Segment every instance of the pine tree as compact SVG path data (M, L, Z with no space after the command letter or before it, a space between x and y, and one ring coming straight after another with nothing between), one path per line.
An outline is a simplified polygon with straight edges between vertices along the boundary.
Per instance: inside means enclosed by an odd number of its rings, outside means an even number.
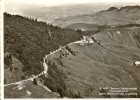
M37 85L37 81L35 77L33 80L33 84L36 85Z

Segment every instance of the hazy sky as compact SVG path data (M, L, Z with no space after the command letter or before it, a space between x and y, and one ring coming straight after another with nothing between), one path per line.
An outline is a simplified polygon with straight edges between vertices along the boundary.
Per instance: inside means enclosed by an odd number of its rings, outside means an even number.
M30 13L30 15L34 15L30 17L32 17L35 15L40 14L44 15L38 11L39 9L39 8L43 7L49 7L65 5L70 5L70 7L72 3L72 5L79 4L87 4L86 6L90 4L90 5L93 4L93 7L98 10L107 9L110 7L114 6L116 7L120 7L128 5L140 5L140 0L3 0L5 5L4 6L4 11L5 11L12 14L18 14L28 16ZM60 13L59 15L63 15L63 13L61 14L62 10L60 10L54 9L58 12L53 13L52 13L52 11L53 10L48 11L47 8L45 8L44 14L45 13L47 14L43 17L47 17L47 15L52 17L53 14L53 17L55 13ZM84 7L82 6L79 7L83 7L84 10ZM52 14L52 16L51 14L50 16L51 12ZM67 12L69 12L68 10ZM28 15L27 14L28 12Z
M134 2L138 3L139 2L140 4L140 0L4 0L6 5L6 7L12 7L9 5L15 5L15 6L19 4L28 4L28 5L32 4L39 5L54 6L58 5L71 4L87 3L102 2L110 2L108 3L113 2L121 2L126 3L131 2L135 3Z

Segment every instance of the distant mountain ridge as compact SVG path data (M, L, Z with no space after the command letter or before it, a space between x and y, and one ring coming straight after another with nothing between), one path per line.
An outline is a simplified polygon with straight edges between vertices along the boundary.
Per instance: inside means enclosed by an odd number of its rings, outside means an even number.
M74 16L86 14L90 14L100 10L94 8L97 8L92 5L65 5L63 6L59 6L45 7L47 6L40 7L36 7L36 6L24 8L25 9L21 8L19 10L21 11L18 13L24 16L26 16L34 18L38 18L38 20L43 21L49 23L53 22L56 19L65 17L70 16ZM16 10L11 11L13 12Z
M94 4L90 3L90 4L89 3L85 4L75 4L56 6L50 6L50 7L46 5L47 6L43 5L42 6L36 5L23 5L25 4L19 5L12 5L15 6L9 9L7 8L9 7L4 7L6 8L5 11L12 14L19 14L23 16L31 17L32 18L36 18L41 21L43 21L49 23L53 22L55 19L62 18L70 16L75 16L79 15L92 14L96 13L98 11L102 11L100 10L106 9L110 7L110 4L100 3L95 4L94 2ZM121 7L121 5L119 4L112 4L116 7L117 5L117 7Z
M127 10L134 9L139 9L140 11L140 6L138 5L134 6L128 6L122 7L118 10L129 9Z
M108 8L110 9L100 11L94 14L89 14L74 16L71 17L71 16L63 18L56 19L56 20L51 24L56 25L63 27L66 27L72 24L79 23L93 24L102 25L124 25L130 23L140 23L140 6L138 5L134 6L125 6L120 8L112 7Z
M67 27L67 28L74 29L81 29L82 31L89 30L97 29L97 25L93 24L79 23L75 23L73 24L72 24L68 26Z

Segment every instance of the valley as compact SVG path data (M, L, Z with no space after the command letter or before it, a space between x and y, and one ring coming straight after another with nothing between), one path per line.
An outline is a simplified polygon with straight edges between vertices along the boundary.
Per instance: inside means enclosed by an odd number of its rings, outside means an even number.
M108 9L97 12L93 14L87 14L74 16L70 16L62 18L59 18L53 21L52 24L55 25L63 27L66 27L73 24L74 25L78 23L82 23L84 24L85 22L85 26L87 24L89 24L90 27L90 23L91 24L99 26L105 25L114 26L123 25L133 23L138 23L139 25L140 21L140 15L139 17L140 13L140 6L139 5L135 6L127 6L119 8L113 7L111 7Z

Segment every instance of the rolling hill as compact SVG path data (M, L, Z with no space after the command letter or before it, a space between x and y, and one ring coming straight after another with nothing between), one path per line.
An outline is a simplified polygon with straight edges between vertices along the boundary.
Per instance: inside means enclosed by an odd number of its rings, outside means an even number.
M110 9L100 11L94 14L88 14L75 16L71 16L63 18L56 19L56 20L52 22L53 25L57 25L62 27L66 27L70 25L72 27L71 25L75 25L77 23L93 24L100 25L110 25L114 26L119 25L123 25L131 23L140 23L140 6L125 6L120 8L112 7L108 8Z
M71 16L81 15L88 14L93 14L98 11L105 9L109 8L108 7L112 6L112 5L105 3L95 3L76 4L61 5L55 6L49 6L46 4L39 6L41 5L37 5L31 4L33 5L23 4L16 5L13 3L9 5L6 5L5 6L5 11L12 14L20 14L20 15L29 17L34 18L39 18L37 19L48 23L49 23L53 22L55 19ZM121 7L121 5L125 5L123 4L113 4L114 6ZM9 7L7 6L13 6L13 7L9 9Z
M90 24L82 23L74 23L76 24L72 24L68 26L67 27L67 28L74 29L81 29L82 31L89 30L97 30L98 28L98 26L94 24Z

